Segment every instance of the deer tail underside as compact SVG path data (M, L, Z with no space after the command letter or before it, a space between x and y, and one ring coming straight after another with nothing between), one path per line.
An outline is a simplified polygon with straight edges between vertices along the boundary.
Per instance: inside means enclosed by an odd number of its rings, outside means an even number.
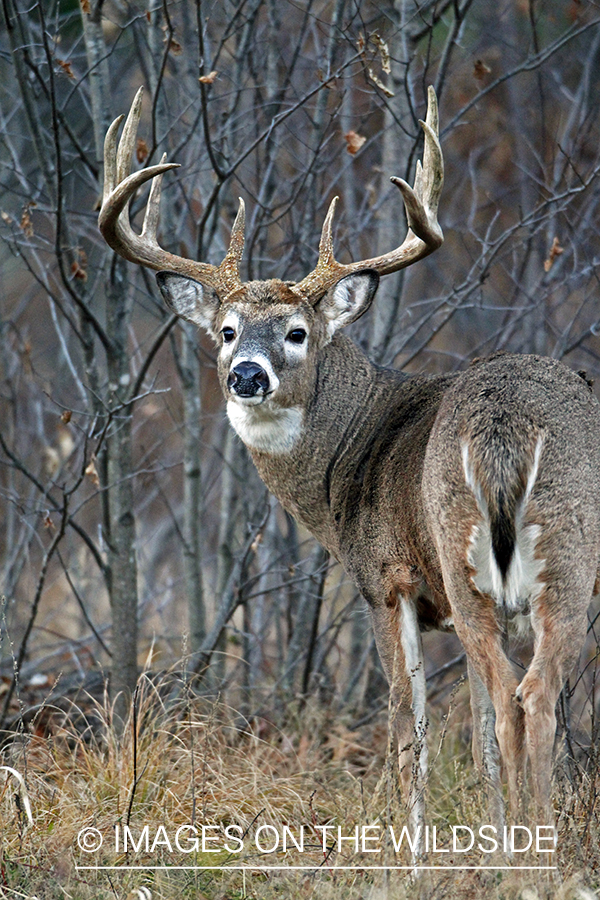
M466 482L474 494L482 519L474 526L469 549L469 561L475 571L474 580L478 588L491 594L508 608L518 609L527 596L540 571L540 562L536 559L535 549L540 531L539 525L527 524L526 511L537 478L543 442L540 434L532 442L516 437L512 440L503 435L491 439L488 433L485 441L476 439L468 440L463 444L463 463Z
M498 484L490 494L488 505L492 551L503 579L505 580L514 552L516 540L516 525L515 521L517 504L524 493L520 490L514 490L522 486L513 484L507 479L504 483Z

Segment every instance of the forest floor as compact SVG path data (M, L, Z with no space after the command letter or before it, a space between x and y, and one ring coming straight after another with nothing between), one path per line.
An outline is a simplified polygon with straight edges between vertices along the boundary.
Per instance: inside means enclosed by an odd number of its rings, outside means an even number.
M559 814L556 850L550 854L547 833L531 822L512 832L517 850L511 855L494 850L482 790L472 765L464 714L468 714L468 687L458 687L446 717L431 722L428 741L430 760L426 839L428 852L419 858L415 872L408 844L415 834L398 799L397 773L388 746L386 710L359 729L314 701L287 706L284 724L262 719L250 722L222 702L199 697L181 679L142 677L133 713L118 739L107 699L82 694L77 703L53 711L50 700L24 730L5 743L0 774L0 897L154 900L272 898L401 900L405 898L499 898L589 900L600 890L600 815L598 766L569 780L558 770L554 803ZM531 836L531 849L522 851Z

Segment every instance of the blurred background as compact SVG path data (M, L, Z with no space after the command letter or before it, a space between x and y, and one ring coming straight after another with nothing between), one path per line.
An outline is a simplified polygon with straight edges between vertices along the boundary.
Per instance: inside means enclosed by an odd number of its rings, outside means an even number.
M383 253L401 243L407 226L400 197L388 177L396 174L412 182L421 152L427 85L435 85L447 176L439 214L446 241L439 251L410 269L384 279L371 312L354 326L353 335L376 362L432 373L452 371L496 350L549 354L594 378L599 371L600 10L588 0L218 0L137 0L3 0L0 40L0 406L0 626L0 728L26 726L49 698L54 705L82 690L101 691L109 672L112 695L133 690L139 669L194 673L196 690L220 696L260 732L309 697L344 716L350 730L385 712L388 692L375 652L366 605L339 567L266 493L243 447L226 423L210 338L172 319L161 300L152 274L115 257L97 232L104 134L113 118L127 111L140 84L146 88L133 168L158 162L164 152L182 167L164 176L160 236L161 245L179 255L219 264L226 250L240 195L248 210L243 278L301 279L314 266L324 214L333 195L340 195L335 231L336 256L343 262ZM596 734L597 610L592 609L586 651L561 700L561 721L567 747L579 756ZM427 634L425 644L430 697L442 706L466 667L455 637ZM130 211L138 227L147 195L142 191Z

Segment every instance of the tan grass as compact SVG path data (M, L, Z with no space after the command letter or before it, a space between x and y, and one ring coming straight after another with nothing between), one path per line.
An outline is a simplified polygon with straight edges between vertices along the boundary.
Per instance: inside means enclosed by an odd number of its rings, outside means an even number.
M367 868L375 864L411 864L407 852L395 857L389 840L380 843L380 854L355 853L349 841L325 860L316 826L341 826L343 836L352 836L357 825L392 825L399 831L407 818L398 799L394 761L386 758L387 738L383 722L357 733L314 701L288 717L287 725L276 728L271 722L250 728L233 709L195 696L188 686L169 676L156 682L145 676L139 682L135 711L119 741L112 726L109 701L85 698L66 715L56 712L50 736L19 736L4 748L4 763L23 775L25 788L9 773L0 771L0 897L75 898L160 898L339 898L508 898L527 900L551 896L559 900L589 900L600 885L599 819L595 801L596 782L588 775L575 790L562 784L557 794L562 810L557 860L559 871L552 882L522 871L427 871L416 878L410 871L382 872ZM442 833L457 822L476 829L485 821L485 806L464 739L465 695L461 687L451 707L450 721L432 725L429 817ZM229 853L219 829L206 831L216 842L189 854L178 851L173 838L179 826L238 826L244 834L244 853ZM253 841L261 825L264 836L281 835L286 825L298 840L301 825L305 826L305 850L260 854ZM87 854L78 847L77 834L85 827L97 828L104 840L99 851ZM122 852L122 834L126 824L137 842L148 825L149 850ZM226 865L246 865L246 871L176 870L174 865ZM259 865L313 865L313 871L260 871ZM80 869L81 865L124 866L118 871ZM28 824L22 790L31 802L33 825ZM464 857L449 853L443 863L464 863ZM343 871L335 867L346 864L363 865L364 870ZM119 850L115 848L115 827L121 836ZM170 838L173 853L163 839Z

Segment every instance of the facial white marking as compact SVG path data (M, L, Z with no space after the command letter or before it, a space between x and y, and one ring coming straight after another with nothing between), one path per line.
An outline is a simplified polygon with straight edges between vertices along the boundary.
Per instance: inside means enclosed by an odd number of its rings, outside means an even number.
M252 449L277 455L290 452L300 438L303 432L304 412L300 407L282 408L275 407L271 404L260 403L260 397L257 404L239 403L241 398L232 398L227 403L228 417L235 431L246 445Z
M492 546L489 511L480 485L476 482L469 458L469 449L466 443L462 447L463 466L466 482L474 494L483 521L473 527L467 557L469 564L476 570L473 579L478 590L491 595L508 612L519 613L514 618L513 624L520 634L529 631L529 613L522 613L528 603L532 604L542 592L544 583L538 579L544 567L545 561L536 557L535 552L541 532L540 526L536 524L525 525L527 507L536 481L543 442L540 435L537 441L532 464L524 494L517 506L515 514L515 545L505 580L497 564Z
M284 342L284 347L286 359L293 363L298 362L306 358L308 349L309 339L309 327L304 317L298 314L290 318L286 325L286 338ZM302 343L298 344L287 339L287 335L298 328L302 328L306 333L306 337Z
M286 326L286 330L288 334L293 330L297 328L304 328L308 335L309 328L306 320L304 316L299 313L295 313L297 314L292 315L288 321Z
M221 325L221 331L225 328L232 328L237 336L231 342L225 342L220 334L220 336L222 343L220 350L221 357L225 360L234 352L241 329L240 317L236 312L230 311L225 317Z
M234 310L230 310L224 318L221 327L222 329L228 327L233 328L237 335L240 331L240 317L238 313Z

